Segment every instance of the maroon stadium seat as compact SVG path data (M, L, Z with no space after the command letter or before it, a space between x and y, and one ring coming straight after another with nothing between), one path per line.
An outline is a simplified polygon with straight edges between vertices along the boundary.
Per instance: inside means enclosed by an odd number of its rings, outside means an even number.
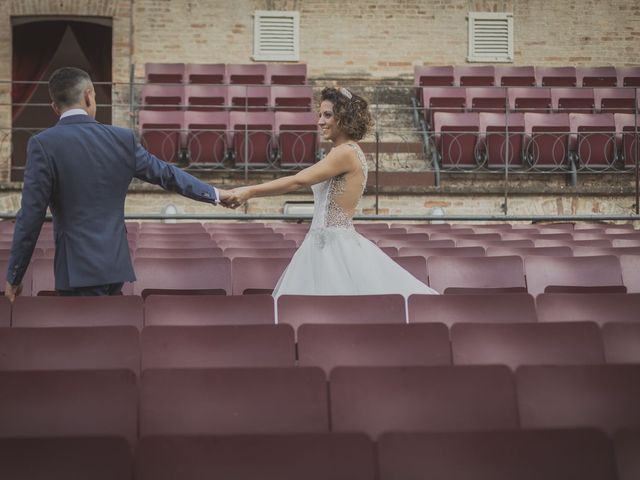
M112 326L110 327L69 327L65 328L53 327L0 329L0 370L43 370L128 369L138 374L140 366L139 330L132 326Z
M275 324L274 313L274 302L271 295L227 296L213 295L175 296L168 295L150 295L144 303L145 326L159 325L168 326L236 325L265 324Z
M406 323L405 299L400 295L368 295L338 296L324 295L320 296L292 295L284 295L278 298L278 322L292 325L296 330L303 324L371 324Z
M273 85L305 85L307 81L307 65L303 63L285 64L270 63L266 65L267 79L267 83Z
M141 354L141 369L162 368L206 368L229 367L295 367L295 342L293 329L287 325L235 325L233 326L149 326L142 331L140 344Z
M142 111L178 111L182 110L185 104L185 87L182 85L163 85L147 84L143 86L141 94Z
M622 113L633 114L636 109L636 93L634 88L595 88L594 91L595 106L597 111L605 113Z
M267 64L255 63L257 64L226 64L226 79L225 83L231 84L248 85L262 85L266 84L267 72Z
M581 66L576 68L577 85L584 87L617 87L617 75L616 68L612 66L592 67Z
M601 432L594 429L566 429L562 430L521 430L485 432L399 433L384 434L378 441L378 459L380 471L380 480L421 480L427 478L454 480L541 480L565 480L570 479L593 480L616 480L614 459L610 440Z
M226 112L209 112L187 111L184 115L184 121L183 128L187 133L186 147L188 154L189 163L196 165L221 165L226 160L229 143L228 133L229 129L229 114Z
M635 114L618 114L614 114L616 127L616 140L617 148L623 159L626 167L635 167L636 163L640 157L640 121L637 120Z
M434 136L437 159L443 167L460 167L473 168L477 166L477 146L479 131L479 113L452 113L439 111L434 114Z
M494 83L496 86L511 87L523 87L534 86L536 85L535 70L533 66L522 66L500 65L495 65L495 79Z
M516 323L498 324L458 323L452 326L451 333L453 363L457 365L485 365L504 364L514 370L521 365L584 365L604 363L603 343L598 325L593 322L565 322L563 323Z
M578 287L607 287L623 285L620 261L617 257L611 256L581 257L552 257L537 256L533 257L525 257L524 262L527 281L527 290L534 296L544 292L549 286Z
M297 250L296 248L255 248L233 247L228 247L224 249L224 255L232 260L236 257L255 258L291 258Z
M594 321L601 325L610 322L640 322L638 315L640 308L640 294L606 293L596 295L576 293L552 293L538 295L536 299L536 308L539 320L543 322L582 321Z
M140 142L148 151L162 160L169 162L176 163L179 161L179 156L182 145L182 139L181 130L184 119L184 112L178 111L164 111L162 112L145 110L139 112Z
M72 371L0 371L0 383L4 392L0 396L0 437L60 437L83 436L116 436L125 437L133 447L137 440L137 401L138 393L136 375L130 370L76 370Z
M464 112L466 104L466 89L458 87L435 87L422 87L421 91L422 95L425 121L431 130L434 126L434 113L439 112L460 113Z
M568 113L525 113L525 138L524 153L528 161L532 166L540 168L552 168L567 167L569 154L568 141L570 128L569 117Z
M594 88L551 88L552 109L557 112L578 113L593 113L595 107Z
M275 122L275 117L273 112L249 112L235 111L230 113L230 127L232 138L230 144L234 153L234 161L236 166L266 166L271 163L275 147L273 138L273 134Z
M634 323L620 323L608 322L602 326L602 333L605 351L605 355L607 363L619 364L624 363L631 363L640 364L640 322Z
M496 245L486 247L486 256L500 256L517 255L523 258L527 256L572 256L572 251L571 247L567 246L534 247L511 247Z
M576 152L577 158L581 165L591 167L610 167L616 159L615 119L612 113L589 114L577 113L570 113L570 127L572 133L570 137L569 146L570 151Z
M225 64L210 64L190 63L185 65L185 83L194 84L224 84L226 76L226 68Z
M223 251L219 248L144 248L137 248L135 252L135 258L207 258L223 256Z
M203 85L195 84L186 86L184 95L185 101L185 106L188 111L222 112L228 109L230 102L228 97L230 92L226 86L218 85Z
M185 64L181 63L145 63L145 80L149 83L177 83L179 84L184 82L185 68Z
M577 84L577 76L575 67L535 67L536 81L536 85L543 87L575 87Z
M466 102L467 110L478 112L483 112L504 113L508 107L508 102L507 89L502 87L468 87L466 90Z
M495 81L495 69L493 65L472 66L466 65L458 65L454 67L454 81L456 85L463 86L493 86Z
M127 480L133 478L133 459L130 447L124 438L112 437L93 437L59 438L18 438L0 439L0 478L8 479L53 480Z
M520 294L494 295L411 295L408 300L409 323L425 322L430 323L434 322L443 323L450 327L457 323L468 323L472 322L483 323L537 322L537 317L533 297L525 293Z
M422 66L418 65L414 67L414 87L431 86L454 86L454 77L453 66Z
M313 91L311 86L301 85L277 85L271 87L270 94L269 107L275 111L305 112L311 112L313 105ZM317 120L317 115L314 113Z
M479 127L481 138L481 150L483 157L483 163L490 167L504 167L508 158L509 167L518 167L522 166L522 157L523 135L525 126L523 113L513 113L506 115L503 113L486 113L480 113L479 120Z
M140 294L146 289L205 290L224 290L227 294L231 294L231 263L229 259L222 257L216 258L163 259L149 258L139 258L134 261L134 266L137 278L134 284L134 294Z
M247 290L273 290L285 270L290 262L290 258L286 257L282 258L251 258L235 257L231 262L232 290L233 295L242 295Z
M617 77L618 81L617 83L618 87L627 87L631 86L640 87L640 67L637 66L633 67L616 67Z
M325 434L209 436L170 436L145 438L141 440L137 453L136 480L173 480L177 478L193 480L208 480L212 479L237 480L257 479L266 480L372 480L376 479L375 456L373 444L364 434Z
M275 114L275 133L277 141L279 159L281 166L294 166L309 165L315 162L317 158L318 144L318 137L317 114L312 112L297 112L277 111Z
M393 257L393 260L403 268L410 273L417 279L423 283L428 285L427 265L425 257L421 256L408 256L399 256Z
M237 368L144 370L141 379L140 404L140 436L161 435L193 435L277 433L312 433L329 432L326 377L320 368L302 367L287 368Z
M429 285L440 293L446 293L447 289L451 287L457 288L492 289L517 288L525 289L525 283L523 263L521 258L516 256L496 257L435 257L431 256L427 263L429 278Z
M487 240L480 238L460 238L455 240L458 247L481 246L486 250L491 247L499 247L522 248L530 248L534 247L534 242L530 239L500 240Z
M118 326L133 326L142 329L143 308L141 299L133 296L89 297L59 297L43 296L41 297L18 297L13 305L12 322L13 327L95 327Z
M551 98L551 90L548 88L523 87L508 88L509 105L512 111L523 113L528 112L547 113L551 112L552 105Z
M304 324L298 328L298 347L299 365L304 366L319 366L328 374L334 367L343 366L408 366L451 365L451 350L448 330L444 324L378 324L324 325Z
M457 247L452 246L450 247L419 247L415 246L405 247L399 247L399 256L423 256L427 260L431 257L443 257L447 256L460 257L477 257L484 256L484 248L480 246L471 246L467 247L463 246ZM440 242L446 240L435 240Z
M375 438L382 433L401 430L422 431L450 431L483 430L514 428L518 426L514 381L508 368L500 366L435 366L431 367L337 367L332 370L329 384L332 426L332 431L341 432L361 431Z
M616 429L640 427L640 364L630 365L548 366L522 366L516 372L516 384L521 426L525 428L553 428L598 427L610 433Z
M266 86L246 85L233 85L228 87L228 104L232 111L253 112L264 112L268 110L270 98L270 87Z

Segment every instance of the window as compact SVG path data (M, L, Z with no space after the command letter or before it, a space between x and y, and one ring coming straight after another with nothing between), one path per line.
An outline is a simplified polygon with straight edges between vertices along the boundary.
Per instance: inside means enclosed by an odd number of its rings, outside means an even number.
M254 15L254 48L253 59L257 61L299 61L299 12L293 11L256 11Z
M469 19L469 51L467 60L470 62L513 62L513 13L508 13L469 12L468 21Z

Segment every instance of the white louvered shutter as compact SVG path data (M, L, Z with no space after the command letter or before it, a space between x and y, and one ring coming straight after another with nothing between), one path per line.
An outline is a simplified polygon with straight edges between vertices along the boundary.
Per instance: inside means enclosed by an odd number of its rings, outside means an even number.
M470 62L513 62L513 13L506 13L469 12L469 51L467 60Z
M254 48L253 59L257 61L299 61L299 12L295 11L255 11L254 16Z

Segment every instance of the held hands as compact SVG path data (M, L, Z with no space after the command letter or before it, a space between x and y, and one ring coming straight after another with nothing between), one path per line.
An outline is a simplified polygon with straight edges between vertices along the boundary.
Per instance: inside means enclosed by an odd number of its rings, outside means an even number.
M222 204L226 207L234 209L240 206L246 202L251 196L250 187L240 187L228 191L224 191L224 198L222 193L220 193L220 200Z

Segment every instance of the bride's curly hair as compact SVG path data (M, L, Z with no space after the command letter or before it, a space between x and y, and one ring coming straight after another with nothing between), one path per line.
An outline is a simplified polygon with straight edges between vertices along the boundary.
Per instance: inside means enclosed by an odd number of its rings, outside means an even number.
M358 141L363 139L374 125L373 119L368 107L368 102L362 97L351 92L345 88L327 87L322 90L321 95L320 102L327 100L333 103L333 111L337 124L345 133L349 138Z

